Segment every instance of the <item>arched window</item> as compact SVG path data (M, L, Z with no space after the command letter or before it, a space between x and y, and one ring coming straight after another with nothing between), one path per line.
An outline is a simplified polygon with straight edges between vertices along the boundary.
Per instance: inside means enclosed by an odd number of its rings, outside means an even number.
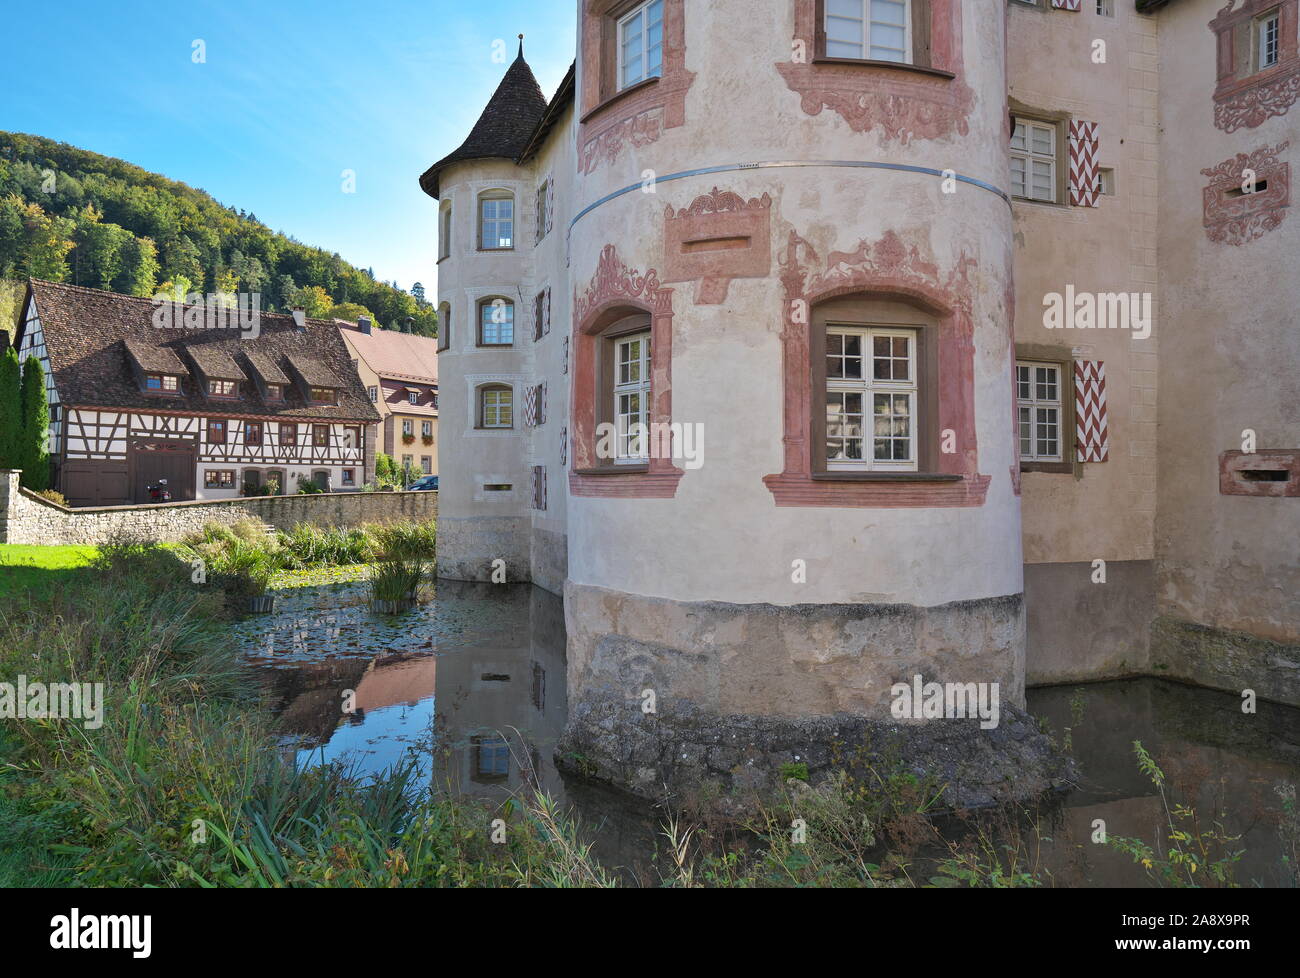
M479 304L478 329L477 346L511 346L513 342L514 304L509 299L498 296L482 299Z
M484 251L493 250L508 250L514 248L514 197L511 192L503 190L488 190L479 195L479 249Z
M513 429L513 389L506 384L487 384L478 388L478 410L477 427L483 429Z
M452 323L451 306L445 302L440 305L438 313L437 336L437 350L442 351L450 348Z
M452 208L450 201L445 201L442 206L439 215L439 235L438 256L439 260L449 257L451 252Z

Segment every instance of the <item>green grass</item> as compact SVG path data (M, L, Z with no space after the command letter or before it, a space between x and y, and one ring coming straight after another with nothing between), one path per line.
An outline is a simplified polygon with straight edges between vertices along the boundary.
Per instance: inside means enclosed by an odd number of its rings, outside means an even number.
M57 546L0 544L0 598L9 598L21 591L45 589L57 584L64 584L87 573L87 569L98 554L98 548L91 546Z

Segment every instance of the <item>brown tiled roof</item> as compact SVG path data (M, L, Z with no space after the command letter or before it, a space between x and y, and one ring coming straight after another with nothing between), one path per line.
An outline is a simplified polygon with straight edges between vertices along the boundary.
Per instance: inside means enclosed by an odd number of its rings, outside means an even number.
M323 361L312 355L300 352L294 352L289 355L288 360L290 368L298 374L308 385L321 387L336 388L341 386L342 382L336 374L326 366Z
M380 377L398 380L411 380L435 386L438 380L437 339L386 329L373 329L369 335L354 328L340 326L340 332L359 358Z
M310 319L299 329L290 315L261 312L257 338L246 338L238 330L166 329L153 326L153 300L33 279L29 282L27 302L35 302L60 402L69 407L186 411L204 414L274 416L373 422L379 418L352 366L350 354L331 321ZM328 373L338 388L338 405L311 405L295 385L289 385L284 402L266 403L252 384L242 384L240 399L208 399L183 361L184 350L239 363L243 354L264 361L282 375L290 358L304 359ZM181 396L161 399L141 392L126 347L143 363L175 363L170 367L148 367L184 374Z
M246 376L226 348L224 339L213 342L193 341L185 345L184 350L207 378L243 381Z
M420 178L420 187L433 198L439 197L439 176L442 170L453 163L479 159L502 158L517 160L526 148L535 129L547 111L547 101L523 55L521 42L518 56L509 68L466 140L459 148L430 167Z
M123 343L128 353L134 360L142 372L150 373L181 374L189 373L187 366L172 348L165 346L158 346L133 337L123 337Z
M277 384L286 385L292 382L271 356L259 350L249 349L243 349L242 353L249 365L264 384Z

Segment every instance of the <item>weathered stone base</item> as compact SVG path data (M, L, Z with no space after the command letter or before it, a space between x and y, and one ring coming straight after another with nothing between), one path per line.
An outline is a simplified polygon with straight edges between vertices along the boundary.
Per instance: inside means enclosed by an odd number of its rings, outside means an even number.
M644 714L637 705L607 700L581 702L572 712L556 752L556 766L649 799L669 799L733 813L747 809L781 785L783 764L807 764L808 780L816 784L834 768L852 764L862 773L868 765L885 775L903 769L944 788L937 807L959 809L1028 801L1072 782L1075 770L1023 710L1004 706L998 727L983 731L976 720L936 720L893 724L847 714L802 718L709 715L690 708L662 714Z
M1027 612L1026 682L1031 686L1130 677L1149 672L1149 629L1155 608L1154 564L1150 560L1106 562L1106 583L1093 583L1094 570L1090 562L1034 563L1024 565L1025 604Z
M723 807L744 806L746 798L778 786L781 764L805 762L813 778L829 768L837 751L895 752L904 766L950 783L949 803L960 808L1034 796L1059 782L1059 762L1024 713L1024 611L1020 594L964 601L926 608L900 604L771 605L673 601L571 583L566 584L570 717L556 763L639 794L709 795ZM986 732L976 720L896 722L891 711L893 686L918 675L926 682L996 684L1001 724Z
M1162 678L1177 679L1216 689L1239 693L1247 689L1253 690L1258 698L1300 707L1300 645L1280 643L1245 633L1215 628L1168 616L1160 616L1153 622L1151 630L1151 673Z
M920 673L924 681L998 684L1000 703L1024 706L1024 608L1021 594L955 602L927 608L904 604L813 604L787 605L676 601L568 582L565 590L570 700L577 703L589 698L639 703L645 689L653 690L661 711L694 708L713 715L784 716L829 716L845 712L890 721L891 687Z
M562 595L567 574L567 537L563 534L534 526L531 531L531 582L555 595Z
M513 517L444 517L438 519L437 577L453 580L491 582L494 560L504 560L506 584L530 580L529 532L530 527L528 519Z

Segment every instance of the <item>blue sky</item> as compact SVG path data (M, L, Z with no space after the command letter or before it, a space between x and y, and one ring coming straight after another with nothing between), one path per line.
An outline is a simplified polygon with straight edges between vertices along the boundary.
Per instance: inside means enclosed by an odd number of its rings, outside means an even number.
M241 0L166 2L64 0L56 4L11 4L5 10L7 47L0 61L0 129L42 135L127 161L205 190L223 204L250 211L272 228L333 252L407 289L418 280L432 293L436 237L435 203L418 189L418 174L464 139L517 50L517 33L525 33L525 54L549 99L573 59L575 4L570 0L368 0ZM341 192L345 168L356 171L356 193ZM196 38L206 44L206 64L191 61ZM493 62L494 41L505 41L505 64Z

